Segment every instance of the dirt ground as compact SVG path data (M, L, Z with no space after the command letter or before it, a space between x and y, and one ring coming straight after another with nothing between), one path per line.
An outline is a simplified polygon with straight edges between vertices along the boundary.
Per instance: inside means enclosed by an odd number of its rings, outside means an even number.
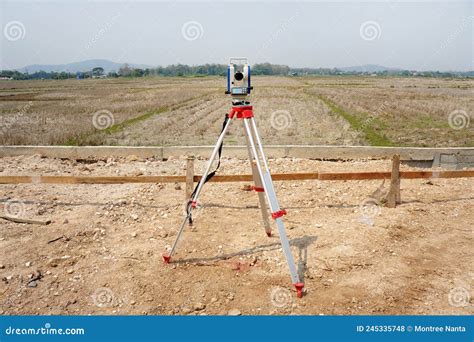
M244 183L210 183L205 186L193 227L187 227L171 264L163 264L161 254L171 245L183 216L184 184L66 185L0 185L0 199L5 213L31 218L53 220L49 225L20 224L0 219L0 314L139 314L189 315L214 314L271 315L304 314L318 315L341 314L474 314L472 296L473 266L474 179L401 180L402 204L393 210L366 200L381 186L381 181L308 181L275 183L281 206L288 211L285 222L300 275L304 277L306 292L303 298L297 300L280 246L277 231L271 239L265 236L256 194L242 189ZM0 175L163 175L184 174L185 158L178 157L167 160L111 159L104 161L78 161L31 157L0 158ZM297 159L270 159L271 172L390 170L390 162L385 160L334 162ZM223 159L220 174L249 173L248 160ZM202 170L205 160L197 160L197 174Z

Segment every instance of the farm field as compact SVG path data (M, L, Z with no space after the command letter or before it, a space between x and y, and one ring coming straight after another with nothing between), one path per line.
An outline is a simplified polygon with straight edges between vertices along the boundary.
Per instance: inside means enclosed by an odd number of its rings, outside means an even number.
M450 79L333 76L329 77L254 77L254 92L252 102L264 144L360 145L445 147L450 146L474 146L474 127L470 116L474 111L474 80ZM230 99L223 94L225 78L213 77L197 78L163 78L86 80L0 81L0 144L13 145L213 145L220 129L224 114L230 110ZM227 144L243 144L242 129L235 124L226 140ZM457 116L456 120L448 118L453 111Z
M472 315L474 307L469 292L472 287L472 234L474 185L471 179L433 179L429 180L403 180L401 185L402 203L394 210L381 206L365 207L365 200L378 191L386 191L388 185L377 181L319 181L275 182L281 206L289 211L285 219L292 250L307 291L301 300L296 298L276 232L270 239L265 234L255 192L243 191L243 183L207 183L192 227L187 227L171 264L163 264L160 255L170 247L183 216L184 184L60 185L36 184L2 185L1 203L24 218L49 219L53 222L46 226L20 224L2 220L0 227L0 315L30 314L169 315L195 315L239 313L243 315L418 314ZM166 161L152 159L122 158L103 160L71 160L51 159L37 156L3 157L0 175L135 175L184 174L185 158L171 158ZM335 162L285 158L269 160L272 172L287 172L289 161L294 172L325 171L358 171L390 170L389 160ZM224 158L220 174L248 173L248 160ZM201 171L206 160L197 159L196 169ZM415 170L402 164L402 170Z

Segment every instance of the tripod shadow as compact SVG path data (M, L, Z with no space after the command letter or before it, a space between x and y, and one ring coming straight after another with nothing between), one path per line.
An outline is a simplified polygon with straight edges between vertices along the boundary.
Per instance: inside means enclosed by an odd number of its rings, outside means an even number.
M300 281L304 283L304 276L307 266L308 248L311 244L317 240L317 236L302 236L304 237L294 239L291 241L291 245L298 247L298 254L297 271Z
M230 258L247 255L251 255L259 252L276 250L282 247L279 241L277 242L261 245L235 252L210 257L179 259L172 262L176 264L190 264L201 265L204 263L213 262L230 259ZM317 240L317 236L303 236L303 237L292 239L289 242L291 246L296 246L298 249L298 253L297 272L303 282L304 273L306 269L307 257L307 249L311 244Z

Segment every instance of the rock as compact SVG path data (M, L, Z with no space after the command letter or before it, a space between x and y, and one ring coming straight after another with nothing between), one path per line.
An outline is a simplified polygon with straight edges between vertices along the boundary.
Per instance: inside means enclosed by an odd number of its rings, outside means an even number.
M32 262L30 261L26 262L25 265L26 267L30 267L32 264Z
M48 262L48 265L51 267L57 267L58 265L58 259L54 258L52 260L51 258Z
M234 298L234 294L232 293L231 293L227 296L227 300L228 298L231 302Z
M198 304L197 302L194 306L194 310L199 311L204 310L206 307L207 306L203 303L198 302Z
M63 224L68 224L69 223L68 219L64 219Z
M5 267L5 265L1 264L0 265L0 269L4 269Z
M27 286L32 288L37 287L37 283L36 281L32 281L28 283Z
M183 307L181 311L183 314L189 314L193 311L191 309L187 307Z
M179 183L175 183L175 188L174 186L175 190L181 190L181 185Z
M214 303L218 301L218 299L214 297L213 298L212 297L210 301L212 302L210 303Z
M133 162L138 160L139 159L138 156L134 155L130 155L126 157L126 161L129 162Z
M137 233L135 232L134 232L130 235L134 238L137 237Z
M136 214L131 214L130 217L134 220L138 220L139 216Z
M69 269L68 268L67 273L70 274L74 273L74 269Z
M240 310L236 309L232 309L228 311L228 315L231 316L240 316L241 314Z

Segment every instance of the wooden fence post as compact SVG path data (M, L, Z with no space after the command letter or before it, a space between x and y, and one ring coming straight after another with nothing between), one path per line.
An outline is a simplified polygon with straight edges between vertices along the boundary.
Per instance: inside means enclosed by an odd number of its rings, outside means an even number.
M194 161L195 157L193 156L189 156L187 157L186 170L186 180L185 197L186 195L185 202L185 206L186 206L194 189Z
M400 184L400 155L393 155L392 162L391 180L389 192L387 196L387 207L391 208L395 208L397 204L401 203Z

